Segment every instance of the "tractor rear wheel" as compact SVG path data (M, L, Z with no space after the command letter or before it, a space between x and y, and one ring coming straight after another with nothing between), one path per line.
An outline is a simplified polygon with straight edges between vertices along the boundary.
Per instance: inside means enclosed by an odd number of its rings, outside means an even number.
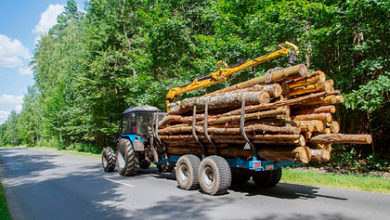
M118 172L123 176L132 176L136 174L138 166L138 159L136 153L132 144L130 140L126 138L121 138L119 141L117 149L117 157L116 161L117 161Z
M189 155L184 155L180 157L176 164L176 171L175 169L176 179L178 184L180 188L187 190L197 189L199 188L198 173L200 163L200 159L197 156L188 154Z
M232 176L231 175L231 171L229 165L225 159L219 156L211 156L204 158L200 165L198 175L200 187L202 191L208 194L213 195L221 194L226 193L231 185Z
M115 168L116 160L116 156L112 148L108 147L102 151L102 165L105 172L113 172Z

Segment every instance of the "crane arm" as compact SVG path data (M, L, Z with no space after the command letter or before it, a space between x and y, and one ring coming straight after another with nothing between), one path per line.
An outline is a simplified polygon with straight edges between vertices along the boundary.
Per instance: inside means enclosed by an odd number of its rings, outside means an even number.
M263 63L281 56L289 54L293 51L297 54L299 53L297 46L291 43L286 41L286 42L278 45L279 49L266 55L250 60L246 62L230 68L228 66L224 61L218 61L217 66L218 70L209 74L205 76L199 77L195 79L190 83L186 85L173 88L169 90L166 96L167 112L169 113L168 105L172 100L176 99L179 95L195 90L213 85L227 80L231 75L259 64ZM222 63L226 68L220 68ZM284 47L286 46L290 47L291 49Z

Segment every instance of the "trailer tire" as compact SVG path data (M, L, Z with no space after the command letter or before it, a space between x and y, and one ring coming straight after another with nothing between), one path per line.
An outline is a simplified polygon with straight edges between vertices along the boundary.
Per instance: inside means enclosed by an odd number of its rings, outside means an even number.
M116 156L112 148L108 147L102 151L102 165L105 172L113 172L115 168L116 160Z
M132 176L136 174L138 166L138 159L136 153L132 144L130 140L126 138L121 138L118 143L117 156L116 160L119 174L123 176Z
M231 168L232 178L232 185L243 185L247 183L251 177L250 172L249 174L248 170L241 168Z
M231 185L232 176L231 175L231 171L229 165L225 159L219 156L211 156L204 158L200 165L198 175L200 187L205 194L215 195L222 194L226 193Z
M252 175L253 180L256 184L257 186L262 187L272 187L274 186L280 181L282 173L281 168L278 168L278 169L270 171L266 171L254 172Z
M178 183L179 187L185 190L199 189L198 172L200 164L200 160L197 156L188 154L189 155L184 155L180 157L176 164L176 169L175 171L177 183Z
M267 187L273 187L277 184L278 184L281 178L282 174L282 169L279 167L278 169L271 171L271 176L270 180L266 186Z

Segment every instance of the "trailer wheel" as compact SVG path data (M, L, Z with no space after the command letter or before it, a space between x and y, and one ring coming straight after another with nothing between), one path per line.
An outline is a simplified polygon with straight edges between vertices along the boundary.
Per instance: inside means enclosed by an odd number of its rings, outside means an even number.
M280 181L282 172L281 168L278 168L278 169L271 171L266 171L254 172L252 175L253 180L256 184L257 186L262 187L272 187L274 186Z
M231 168L232 180L232 185L242 185L247 183L251 177L247 169L239 168Z
M201 163L199 169L199 182L201 190L207 194L214 195L226 193L230 186L232 178L230 169L229 165L225 159L219 156L209 156L204 159Z
M138 159L137 157L133 146L129 139L125 138L121 138L118 145L117 154L117 165L120 175L125 176L132 176L136 174L138 166Z
M187 190L195 189L199 188L198 173L199 166L200 164L200 160L197 156L188 154L190 155L184 155L180 157L176 164L176 172L175 170L176 178L177 182L180 188Z
M279 167L278 169L271 171L271 176L270 180L267 185L267 187L273 187L277 184L278 184L281 178L282 174L282 169Z
M112 148L108 147L102 151L102 165L105 172L113 172L115 168L116 160L116 156Z

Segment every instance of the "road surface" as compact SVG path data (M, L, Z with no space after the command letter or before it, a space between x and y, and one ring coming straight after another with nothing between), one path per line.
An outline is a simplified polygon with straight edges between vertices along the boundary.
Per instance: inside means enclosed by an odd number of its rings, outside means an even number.
M142 220L151 219L260 219L284 219L288 220L317 219L327 219L331 220L342 219L390 219L390 194L371 193L282 183L271 189L259 189L251 182L245 186L229 190L228 194L217 196L211 196L203 194L198 191L185 191L178 188L173 174L158 174L156 169L140 170L138 175L134 177L120 177L117 172L111 173L103 173L99 159L88 158L27 149L0 149L0 177L4 186L11 214L14 220L27 219L51 220L56 219L94 219L138 219Z

